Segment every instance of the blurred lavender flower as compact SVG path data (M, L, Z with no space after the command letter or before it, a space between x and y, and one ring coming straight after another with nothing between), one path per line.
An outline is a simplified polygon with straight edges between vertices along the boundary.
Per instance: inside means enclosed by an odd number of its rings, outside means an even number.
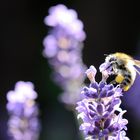
M65 5L59 4L55 6L54 6L49 9L49 16L46 17L45 20L46 25L54 27L57 27L58 26L63 29L68 33L75 38L80 41L83 41L85 38L85 32L83 30L83 23L77 18L77 14L75 10L71 9L68 9Z
M108 84L104 81L102 81L98 84L95 80L96 70L94 66L91 66L86 72L87 76L90 80L91 82L88 88L86 85L82 90L81 95L83 99L77 103L77 105L76 109L79 113L78 115L78 119L80 118L82 119L82 123L80 126L80 130L84 131L85 138L91 140L129 140L129 138L125 136L125 130L127 130L126 124L129 122L121 116L127 111L121 109L120 106L121 102L120 98L122 95L122 89L117 86L115 88L112 84Z
M49 9L49 14L45 19L45 24L52 27L50 34L46 36L43 42L44 46L44 48L43 55L48 58L49 62L52 67L54 71L53 78L56 82L57 84L61 86L64 91L64 92L60 97L62 101L68 104L75 104L78 99L79 101L79 90L83 82L85 77L83 76L86 68L82 61L82 51L83 45L82 41L84 41L86 36L84 31L83 30L83 23L77 18L77 14L75 10L69 9L65 6L61 4L54 6Z
M14 140L38 140L39 135L40 127L39 121L37 117L39 112L38 109L38 108L34 100L37 98L37 94L34 90L34 87L32 83L30 82L26 82L20 81L16 83L14 91L9 91L7 94L7 99L8 101L7 105L7 109L10 116L8 123L8 130L9 134L13 139Z

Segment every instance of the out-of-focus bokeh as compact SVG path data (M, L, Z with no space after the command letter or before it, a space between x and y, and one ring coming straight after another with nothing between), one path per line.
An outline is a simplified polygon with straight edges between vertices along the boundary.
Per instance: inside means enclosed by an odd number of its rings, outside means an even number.
M47 59L42 56L43 46L42 42L49 30L44 23L44 19L48 12L48 8L60 3L64 4L69 8L77 11L79 19L83 21L84 25L84 29L87 35L87 37L83 51L83 61L87 66L94 65L97 69L102 62L103 62L105 57L104 54L109 54L118 51L126 53L140 59L140 46L139 42L140 38L140 16L139 5L136 0L129 2L119 0L115 1L110 0L106 1L102 0L85 0L87 1L73 0L69 1L59 0L55 1L43 0L36 1L32 0L4 0L0 2L0 75L0 140L10 140L7 134L7 128L8 114L6 108L6 94L9 90L13 90L16 82L20 80L25 81L30 81L34 83L38 96L37 102L38 102L40 110L40 117L42 128L39 140L80 140L80 133L78 129L78 125L75 120L75 117L71 111L68 111L62 103L58 102L58 97L62 91L53 81L50 76L52 71L48 63ZM133 98L135 94L139 94L136 98L140 98L140 87L136 93L131 89L135 87L135 82L133 86L126 96L130 96L128 100L123 97L122 107L128 111L125 116L129 121L127 135L130 139L139 140L140 138L140 120L137 113L134 109L139 109L139 102L133 106L133 112L132 107L128 106L129 102L134 102ZM97 73L97 80L101 78L100 73ZM130 99L131 95L133 99Z

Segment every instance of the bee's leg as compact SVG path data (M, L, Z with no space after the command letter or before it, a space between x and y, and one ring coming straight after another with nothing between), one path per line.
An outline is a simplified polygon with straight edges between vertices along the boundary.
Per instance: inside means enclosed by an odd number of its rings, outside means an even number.
M124 87L125 86L121 83L120 85L119 83L119 87L123 89Z
M123 93L124 91L124 86L123 88L122 84L118 84L115 88L123 89L122 90Z
M118 69L116 65L115 64L113 68L112 68L114 73L118 73Z
M118 83L114 80L113 80L109 83L114 85Z
M123 85L118 83L114 80L109 83L112 84L113 84L115 88L121 88L123 91L124 89Z
M130 87L129 82L128 84L125 80L120 84L120 88L124 89L123 90L123 91L127 91Z

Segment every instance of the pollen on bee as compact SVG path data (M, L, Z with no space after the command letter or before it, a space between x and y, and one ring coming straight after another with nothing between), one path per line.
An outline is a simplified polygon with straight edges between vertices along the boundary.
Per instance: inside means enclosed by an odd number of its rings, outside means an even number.
M116 82L118 83L122 83L123 79L124 81L124 76L123 76L120 74L119 73L115 79Z

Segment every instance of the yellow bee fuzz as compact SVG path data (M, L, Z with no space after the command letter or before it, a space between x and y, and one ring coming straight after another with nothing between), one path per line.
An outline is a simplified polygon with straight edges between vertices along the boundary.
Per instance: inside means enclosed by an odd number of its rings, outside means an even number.
M127 91L130 87L131 86L126 86L122 89L125 91Z

